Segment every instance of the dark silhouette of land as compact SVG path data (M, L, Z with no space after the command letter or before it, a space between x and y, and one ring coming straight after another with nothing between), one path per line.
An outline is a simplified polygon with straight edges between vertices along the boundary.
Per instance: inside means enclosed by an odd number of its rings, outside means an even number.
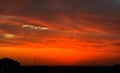
M0 60L0 73L120 73L120 65L118 64L111 66L20 66L20 63L11 59L5 58L1 59Z
M20 68L20 63L11 59L7 58L2 58L4 59L0 59L0 73L18 73Z

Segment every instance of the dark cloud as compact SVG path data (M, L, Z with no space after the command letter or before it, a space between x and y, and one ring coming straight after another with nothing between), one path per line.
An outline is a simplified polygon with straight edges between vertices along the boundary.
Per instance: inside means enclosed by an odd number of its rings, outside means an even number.
M73 30L73 29L75 30L82 31L80 30L93 32L90 30L83 29L83 28L87 28L94 29L100 31L102 31L112 33L120 33L119 31L120 25L119 27L120 19L119 21L120 15L120 2L117 0L23 0L17 0L19 1L12 0L1 0L0 3L0 12L1 14L5 14L19 16L24 16L30 18L39 19L37 20L42 20L47 23L54 28L60 29ZM71 22L68 22L62 17L58 15L62 14L66 16ZM13 1L14 1L14 5L13 2Z
M84 10L89 12L96 13L100 13L104 12L102 13L107 12L112 13L116 12L118 13L120 11L119 6L120 8L119 1L117 0L105 0L107 1L101 0L90 0L92 1L86 0L73 0L75 1L71 0L50 0L52 1L46 0L38 0L40 1L36 0L27 0L23 1L15 1L15 3L17 4L13 5L12 4L13 1L4 1L0 3L3 4L8 4L11 8L12 10L12 6L14 10L15 7L13 6L18 6L19 4L19 7L15 9L23 9L21 12L23 11L24 13L26 10L26 13L28 9L28 11L37 12L35 13L39 12L43 12L47 13L51 12L49 13L56 12L60 12L58 11L65 12L71 12L80 11L84 11ZM7 9L7 6L6 7ZM20 8L21 7L23 8Z

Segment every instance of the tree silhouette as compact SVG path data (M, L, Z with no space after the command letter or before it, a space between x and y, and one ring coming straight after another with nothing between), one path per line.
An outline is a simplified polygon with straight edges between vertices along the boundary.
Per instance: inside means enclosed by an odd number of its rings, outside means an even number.
M0 73L18 73L18 71L20 67L20 63L11 59L7 58L2 58L4 59L0 59Z

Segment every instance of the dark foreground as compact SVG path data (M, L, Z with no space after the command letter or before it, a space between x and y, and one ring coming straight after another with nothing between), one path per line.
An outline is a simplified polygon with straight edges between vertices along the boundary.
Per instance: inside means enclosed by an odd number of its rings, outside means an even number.
M120 73L120 65L117 64L113 66L21 66L19 62L15 61L12 59L6 58L2 58L4 59L0 59L0 73Z
M120 67L118 66L22 66L20 69L19 73L120 73Z

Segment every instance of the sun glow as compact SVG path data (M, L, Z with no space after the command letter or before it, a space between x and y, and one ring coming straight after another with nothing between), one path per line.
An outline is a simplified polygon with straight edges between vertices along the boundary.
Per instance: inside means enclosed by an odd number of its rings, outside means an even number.
M15 35L11 34L4 34L2 35L6 38L9 38L10 39L15 37Z

